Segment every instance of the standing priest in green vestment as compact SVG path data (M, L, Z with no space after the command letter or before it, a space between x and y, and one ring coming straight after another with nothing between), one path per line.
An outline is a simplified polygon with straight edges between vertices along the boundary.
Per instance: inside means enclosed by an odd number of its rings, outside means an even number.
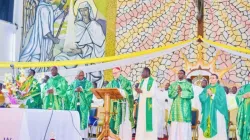
M142 75L142 80L140 83L139 87L135 89L137 93L138 95L139 93L139 99L138 116L137 121L136 136L135 140L157 140L158 135L158 115L157 100L156 96L159 92L156 81L152 76L151 78L151 72L149 68L145 67L143 70Z
M236 96L236 100L239 108L238 107L237 122L237 131L238 135L240 138L240 140L250 140L250 84L246 84L240 89ZM249 80L250 82L250 72L248 75Z
M169 98L173 99L173 100L169 117L170 127L170 140L191 140L192 136L191 127L191 117L192 119L191 112L192 114L191 110L192 104L191 106L191 101L194 97L194 93L193 91L192 84L185 80L185 72L184 70L180 70L179 72L178 70L178 78L179 80L172 83L169 88Z
M227 132L229 120L228 115L228 109L227 105L226 94L224 89L218 82L218 77L216 74L212 74L209 79L210 83L203 91L199 96L202 106L202 120L200 126L202 130L201 129L199 140L205 140L203 139L214 140L226 140L228 139Z
M42 91L43 103L44 103L43 107L44 109L48 109L61 110L68 109L69 105L68 106L68 101L66 96L66 92L68 87L68 84L64 77L60 76L58 72L58 68L54 66L54 67L51 68L51 74L53 76L49 79L44 87L44 90Z
M31 69L30 68L28 78L26 80L19 89L23 95L23 96L27 97L24 99L26 102L26 104L28 108L36 109L40 109L42 108L42 104L41 93L40 85L36 79L34 78L35 74L35 70Z
M134 104L133 96L133 92L131 82L123 76L121 74L121 69L118 67L117 67L112 70L112 71L114 79L111 81L109 83L106 87L109 88L118 88L121 94L123 95L124 99L120 100L112 100L111 103L111 108L112 112L117 112L117 114L113 115L111 115L110 123L110 127L113 133L115 134L119 134L119 137L123 140L131 140L132 138L132 128L134 127L133 108Z
M70 104L70 110L74 110L79 112L80 116L80 122L81 122L80 126L81 130L81 134L82 138L88 138L88 123L89 113L91 108L91 104L93 96L92 91L91 93L91 88L93 88L93 84L84 77L84 72L80 70L76 78L69 87L68 90L67 94Z

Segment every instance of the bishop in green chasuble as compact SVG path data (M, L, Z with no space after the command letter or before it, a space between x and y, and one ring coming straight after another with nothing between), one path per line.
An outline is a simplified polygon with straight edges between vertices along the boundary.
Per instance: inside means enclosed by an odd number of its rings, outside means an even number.
M112 71L114 78L113 80L109 82L109 84L105 87L110 88L118 88L121 94L123 95L124 99L118 100L111 100L111 112L116 113L111 115L110 124L110 128L114 134L119 134L119 136L120 138L126 140L124 139L131 140L132 138L132 129L134 126L133 110L134 102L132 86L130 81L123 76L121 74L121 69L118 67L117 67L112 70Z

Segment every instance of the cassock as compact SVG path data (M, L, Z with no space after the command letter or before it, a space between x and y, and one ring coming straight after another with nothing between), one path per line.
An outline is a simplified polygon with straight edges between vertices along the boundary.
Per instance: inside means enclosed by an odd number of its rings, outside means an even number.
M227 101L228 110L232 110L236 108L238 108L237 103L235 99L236 98L236 94L235 94L230 93L226 95Z
M152 77L148 77L148 78L142 80L140 84L140 88L142 91L139 96L139 106L137 123L136 136L135 140L157 140L157 132L158 134L157 126L158 120L157 122L158 117L157 119L158 112L156 102L157 102L156 97L158 90L156 82Z
M191 127L191 99L193 99L194 95L192 84L185 80L181 80L183 81L177 81L171 84L169 88L169 97L174 100L173 101L169 117L169 121L171 122L170 135L170 140L189 140L192 138ZM182 90L181 93L181 95L178 95L177 88L178 90L178 86L180 86Z
M236 97L236 94L228 93L230 94L226 94L227 102L228 110L230 111L235 109L238 108L235 97ZM232 138L234 136L234 132L230 131L229 132L229 138Z
M250 93L250 84L246 84L248 85L243 86L239 91L236 96L236 100L239 108L238 110L237 121L237 131L238 135L240 138L240 140L250 140L250 98L242 98L243 95Z
M165 100L168 100L166 101L165 102L165 110L168 110L168 116L169 116L172 104L173 101L170 97L169 99L168 92L169 94L168 90L164 90L163 92L165 97ZM165 121L165 125L167 125L167 130L169 131L166 133L166 128L164 128L164 134L166 134L166 136L168 132L168 136L170 133L170 125L167 121L167 124L166 123ZM164 114L164 122L165 120L165 116L166 114ZM165 113L165 111L163 112Z
M197 109L199 111L199 115L198 119L200 122L202 117L201 116L201 111L202 111L201 107L201 103L199 97L199 96L202 92L204 89L201 87L197 86L193 84L192 85L194 93L194 98L192 100L192 108ZM198 131L201 132L201 128L199 127L198 126Z
M67 98L66 93L68 86L68 84L64 77L63 77L58 74L59 75L54 76L49 79L44 87L43 94L42 92L43 102L43 108L46 109L62 110L67 109L69 108L69 104ZM53 89L54 93L52 94L48 94L47 92L49 89Z
M164 132L165 128L165 106L166 102L165 101L168 95L169 94L167 94L163 91L159 90L156 94L156 101L157 101L156 103L158 111L158 119L157 117L158 123L158 138L164 138L165 130Z
M132 128L133 128L135 124L134 123L133 111L134 103L132 86L130 81L121 75L118 77L120 78L114 79L111 81L109 83L106 87L109 88L118 88L123 96L124 98L125 99L117 100L111 100L111 112L117 112L117 114L111 115L110 122L110 128L114 134L117 134L123 140L132 140Z
M57 8L54 12L51 4L44 2L40 2L36 10L36 19L35 19L33 27L30 29L31 33L30 37L26 39L30 39L25 44L23 49L20 54L20 61L27 61L25 62L34 61L47 61L48 59L48 55L51 49L53 44L52 40L47 37L47 34L50 33L53 35L54 31L54 21L61 13L61 11Z
M199 140L205 140L203 139L214 140L226 140L228 139L227 135L228 121L229 123L228 113L228 109L226 99L226 95L225 91L223 87L217 83L216 85L212 86L213 85L208 85L199 96L201 102L202 108L202 120L200 126L202 130L200 131ZM212 91L213 95L209 96L207 92L208 88Z
M89 113L91 108L91 104L93 96L92 91L91 93L91 88L93 88L93 84L85 78L82 80L75 80L69 87L67 92L67 96L70 104L70 110L74 110L79 112L80 116L80 122L81 134L82 138L88 138L88 125ZM82 90L81 92L76 92L76 90L79 86Z
M199 95L202 93L203 89L203 88L200 87L193 84L192 85L194 93L194 98L192 100L192 108L198 109L199 111L199 122L201 119L201 104L199 99Z

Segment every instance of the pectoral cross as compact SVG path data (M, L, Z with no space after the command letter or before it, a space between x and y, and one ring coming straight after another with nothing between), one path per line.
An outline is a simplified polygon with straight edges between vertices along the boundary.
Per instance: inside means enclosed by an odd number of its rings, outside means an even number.
M196 6L198 10L198 14L196 18L197 18L198 22L198 35L196 36L199 36L203 37L204 29L203 17L204 13L204 0L195 0ZM203 41L199 39L198 42L202 42Z

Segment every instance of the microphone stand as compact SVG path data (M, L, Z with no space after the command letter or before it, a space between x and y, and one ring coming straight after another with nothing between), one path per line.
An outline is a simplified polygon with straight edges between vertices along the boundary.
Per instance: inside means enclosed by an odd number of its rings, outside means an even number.
M12 70L12 82L14 85L15 82L15 78L14 65L12 64L10 64L10 66Z

